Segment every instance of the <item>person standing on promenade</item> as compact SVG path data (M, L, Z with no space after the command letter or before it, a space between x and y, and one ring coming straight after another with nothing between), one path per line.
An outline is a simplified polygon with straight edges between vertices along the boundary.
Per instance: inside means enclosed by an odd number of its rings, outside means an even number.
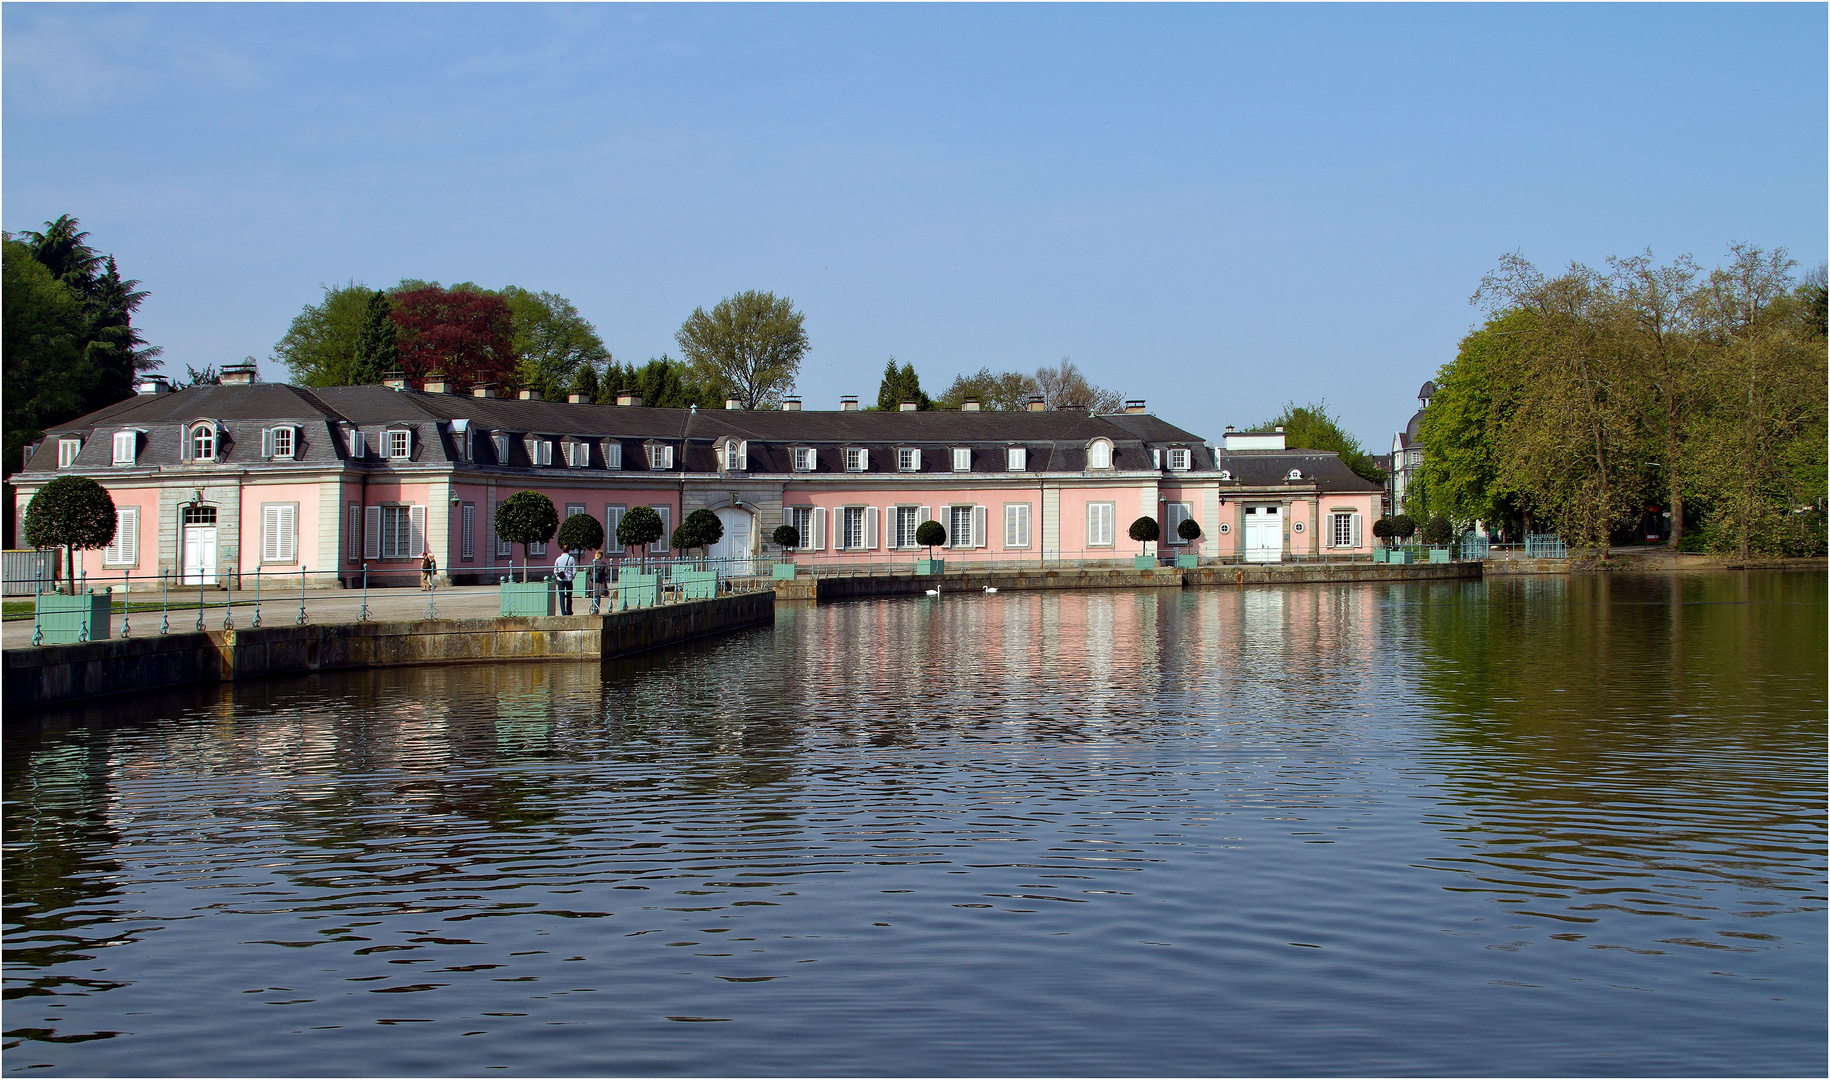
M431 590L437 567L436 559L428 548L423 557L421 566L422 580L422 592Z
M599 548L589 569L590 577L591 614L595 615L600 614L600 603L607 594L607 587L609 575L609 566L603 549Z
M571 549L561 553L554 565L554 577L558 590L560 614L568 616L572 615L572 590L577 568L577 561Z

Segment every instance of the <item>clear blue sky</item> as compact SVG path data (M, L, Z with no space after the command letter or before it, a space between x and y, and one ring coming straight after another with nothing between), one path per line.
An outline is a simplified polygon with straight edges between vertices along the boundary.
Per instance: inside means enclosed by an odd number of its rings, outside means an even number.
M1413 396L1478 316L1467 299L1501 253L1516 250L1546 268L1644 250L1716 264L1730 241L1786 247L1808 268L1826 255L1826 9L1824 5L1258 6L106 6L4 5L4 228L18 231L70 212L152 293L138 320L173 370L269 354L293 316L328 283L422 278L554 290L575 301L620 361L676 353L671 334L692 309L748 287L789 295L806 314L812 349L798 385L810 408L832 408L842 392L872 398L886 357L913 362L930 391L977 367L1027 370L1071 356L1090 376L1205 436L1271 416L1285 400L1324 400L1377 453L1414 408Z

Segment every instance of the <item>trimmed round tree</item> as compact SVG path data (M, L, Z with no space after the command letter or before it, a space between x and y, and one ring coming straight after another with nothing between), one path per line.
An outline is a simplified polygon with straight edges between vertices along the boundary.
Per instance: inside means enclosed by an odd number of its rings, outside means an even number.
M64 549L67 581L72 595L76 590L74 559L74 550L93 550L106 547L114 538L117 520L115 506L107 490L89 478L71 475L50 480L33 498L27 509L24 523L25 541L35 548L60 547Z
M594 551L603 545L605 534L601 523L592 515L585 513L574 513L559 526L557 537L558 546L565 551Z
M494 515L495 531L500 538L512 544L522 544L524 557L524 582L527 576L528 557L527 550L531 544L545 542L552 538L558 526L557 512L549 497L537 492L524 490L513 494L499 504Z
M1384 542L1389 546L1393 535L1392 519L1388 517L1382 517L1374 522L1372 528L1373 535Z
M1149 516L1141 516L1132 522L1127 533L1132 540L1146 544L1157 541L1162 533L1156 519Z
M922 523L916 528L915 539L917 544L927 547L930 560L932 559L933 548L945 544L947 539L945 528L938 521L930 520Z
M629 509L620 521L616 531L616 537L619 543L626 548L641 548L644 564L648 546L663 537L665 528L660 516L652 507L639 505Z
M1435 547L1447 546L1454 538L1454 530L1452 525L1446 517L1438 515L1431 518L1424 527L1422 537L1425 544Z
M784 524L777 527L771 535L772 543L790 553L799 548L801 544L801 538L797 530L793 525Z
M1178 525L1176 529L1177 534L1182 540L1191 542L1200 539L1202 535L1202 531L1198 523L1192 518L1184 518Z
M1407 514L1400 514L1392 517L1392 535L1400 540L1408 540L1415 534L1417 527L1415 520Z
M686 547L704 549L718 542L723 538L725 530L721 520L714 511L702 507L687 515L681 527L689 530L688 537L692 542ZM681 546L676 540L676 547Z

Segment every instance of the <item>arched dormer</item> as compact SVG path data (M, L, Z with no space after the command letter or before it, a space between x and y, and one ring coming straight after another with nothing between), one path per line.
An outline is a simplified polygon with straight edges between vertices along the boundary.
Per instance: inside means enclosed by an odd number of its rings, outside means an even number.
M213 419L201 418L187 422L181 430L180 456L183 461L197 463L207 463L219 460L226 450L223 426Z
M1092 470L1108 470L1113 468L1113 444L1109 439L1097 438L1088 443L1087 449L1087 469Z

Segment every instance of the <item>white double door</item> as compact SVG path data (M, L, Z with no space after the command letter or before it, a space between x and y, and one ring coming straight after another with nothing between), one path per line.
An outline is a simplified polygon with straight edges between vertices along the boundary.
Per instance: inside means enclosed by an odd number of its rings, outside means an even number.
M215 580L217 557L217 530L215 526L193 526L183 527L183 584L212 584Z
M1280 506L1247 506L1244 511L1245 521L1244 534L1244 554L1246 562L1261 563L1281 562L1283 551L1283 522Z
M743 511L733 508L721 508L715 512L724 528L723 537L708 549L708 556L717 561L715 565L729 575L746 576L751 573L750 558L752 551L752 516Z

